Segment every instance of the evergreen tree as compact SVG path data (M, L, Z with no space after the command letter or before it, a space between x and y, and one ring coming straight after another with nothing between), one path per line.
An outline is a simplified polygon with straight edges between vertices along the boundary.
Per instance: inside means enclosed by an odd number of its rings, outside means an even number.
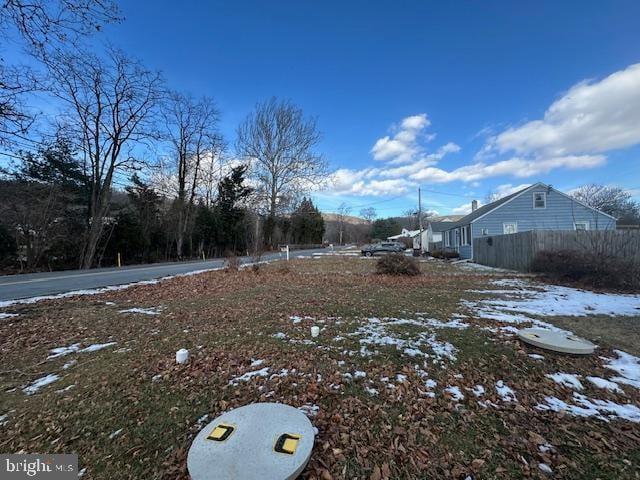
M316 244L321 243L325 228L323 219L321 214L310 198L308 199L305 197L292 215L291 227L293 242L297 244Z
M386 240L390 236L400 234L402 230L402 226L398 220L391 218L387 218L383 219L379 219L374 221L372 226L371 235L372 239L382 240Z
M161 213L162 197L149 185L145 183L135 174L131 178L132 185L126 187L126 189L133 213L132 218L123 219L130 229L133 227L132 222L136 222L140 238L137 243L140 248L139 253L145 262L161 256L160 254L164 241L165 236L162 231L161 224Z
M218 188L217 210L219 215L220 228L219 237L219 242L223 251L227 250L234 251L244 250L245 246L243 236L243 222L245 215L245 210L242 204L253 191L253 189L245 185L246 173L249 166L243 165L232 168L231 173L220 181Z

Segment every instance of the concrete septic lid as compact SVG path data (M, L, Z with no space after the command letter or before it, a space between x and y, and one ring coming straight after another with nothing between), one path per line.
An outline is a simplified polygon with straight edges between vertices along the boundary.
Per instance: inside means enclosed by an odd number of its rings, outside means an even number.
M519 330L517 335L523 342L545 349L562 353L577 354L592 354L595 349L595 345L586 340L566 332L559 332L541 329L529 328Z
M304 469L310 458L315 438L314 428L304 413L297 409L283 404L273 403L257 403L238 408L220 416L207 425L195 438L188 453L187 466L192 480L258 480L292 480L297 478Z

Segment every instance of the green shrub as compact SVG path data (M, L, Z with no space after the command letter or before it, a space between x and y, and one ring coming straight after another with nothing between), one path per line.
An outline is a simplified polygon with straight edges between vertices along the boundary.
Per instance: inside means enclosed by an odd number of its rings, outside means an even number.
M394 253L382 257L377 261L376 270L378 274L401 275L407 275L412 276L420 274L419 262L415 258L406 256L404 254Z

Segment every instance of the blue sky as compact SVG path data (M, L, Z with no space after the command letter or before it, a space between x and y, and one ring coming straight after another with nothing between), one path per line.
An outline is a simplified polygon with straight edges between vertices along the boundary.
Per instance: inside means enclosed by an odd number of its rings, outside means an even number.
M443 213L462 212L473 197L482 200L490 190L507 193L516 186L542 180L566 191L586 182L615 183L640 196L640 67L632 66L640 62L640 2L543 1L532 3L505 1L434 2L242 1L229 2L119 1L126 19L122 24L106 28L105 38L138 57L150 67L162 70L172 88L198 95L214 96L222 112L221 131L232 145L236 127L257 102L274 95L292 100L317 119L324 138L319 148L336 174L334 185L314 195L322 210L333 211L343 201L357 213L362 206L373 205L380 217L397 214L416 205L418 185L423 186L425 207Z

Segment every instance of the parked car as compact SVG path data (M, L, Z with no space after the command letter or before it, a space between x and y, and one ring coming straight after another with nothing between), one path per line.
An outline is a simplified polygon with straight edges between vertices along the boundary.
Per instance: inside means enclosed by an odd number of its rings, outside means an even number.
M377 253L399 253L403 252L407 248L404 244L397 242L381 242L364 246L361 250L362 255L367 256L372 256Z

